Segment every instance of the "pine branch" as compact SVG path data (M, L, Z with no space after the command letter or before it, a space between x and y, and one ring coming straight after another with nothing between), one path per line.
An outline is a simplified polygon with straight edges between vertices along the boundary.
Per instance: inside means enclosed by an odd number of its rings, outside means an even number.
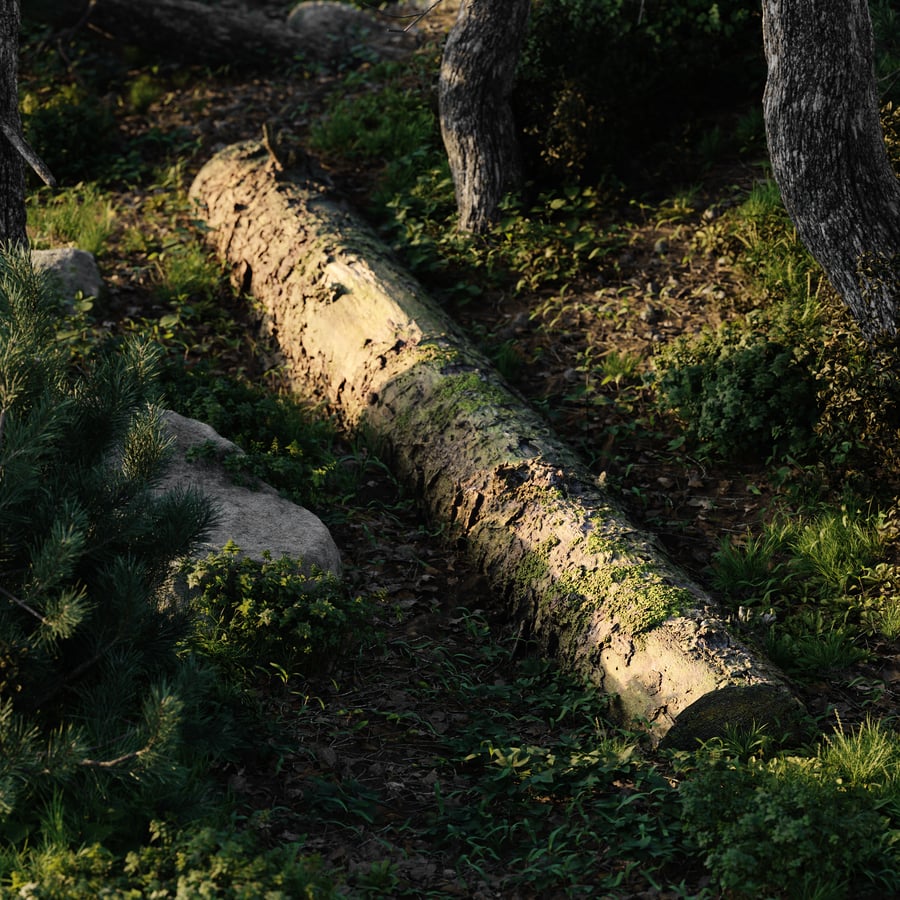
M17 605L25 611L35 617L42 625L46 626L50 624L46 618L35 610L25 602L10 592L0 585L0 593L10 601Z

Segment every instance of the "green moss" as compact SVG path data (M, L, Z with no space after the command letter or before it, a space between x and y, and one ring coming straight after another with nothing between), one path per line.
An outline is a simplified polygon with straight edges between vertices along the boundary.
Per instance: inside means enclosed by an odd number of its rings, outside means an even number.
M666 584L655 572L651 562L599 569L577 577L568 577L561 582L561 587L569 593L580 595L602 605L616 621L632 634L638 634L650 630L691 604L692 596L689 591Z
M447 375L436 391L432 401L435 406L441 406L448 400L454 400L454 408L464 412L479 412L487 406L494 406L507 402L508 398L501 389L483 378L478 370L455 375Z
M545 579L549 571L548 554L554 543L549 541L536 550L528 551L524 556L513 577L514 584L520 589L527 589L532 588Z

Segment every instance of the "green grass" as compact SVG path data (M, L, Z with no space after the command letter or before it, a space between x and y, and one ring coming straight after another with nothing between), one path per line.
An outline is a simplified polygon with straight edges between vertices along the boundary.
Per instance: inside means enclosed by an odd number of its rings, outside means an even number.
M34 249L43 249L63 245L71 245L96 255L102 255L115 226L115 214L113 202L110 195L91 183L64 189L56 193L42 190L32 194L29 199L27 212L30 237Z

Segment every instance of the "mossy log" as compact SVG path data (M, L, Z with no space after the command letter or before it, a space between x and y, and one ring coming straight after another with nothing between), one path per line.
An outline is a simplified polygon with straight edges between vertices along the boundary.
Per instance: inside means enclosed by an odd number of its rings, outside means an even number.
M231 267L236 283L262 303L265 327L283 357L297 391L324 400L348 428L366 428L382 439L395 469L452 538L463 543L527 634L564 667L618 696L623 717L643 723L655 737L672 746L690 747L733 726L793 719L800 707L779 673L733 636L705 592L666 559L651 537L632 526L610 492L491 367L365 225L320 184L283 171L263 146L248 142L224 149L200 170L190 192L214 246Z

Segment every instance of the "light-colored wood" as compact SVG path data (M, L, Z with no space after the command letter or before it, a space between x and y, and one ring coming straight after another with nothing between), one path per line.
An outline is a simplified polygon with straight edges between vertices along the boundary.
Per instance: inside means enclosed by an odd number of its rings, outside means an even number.
M462 543L493 584L496 596L522 624L523 633L568 669L619 697L623 718L642 722L654 736L673 746L693 746L696 740L723 733L725 726L790 719L799 707L778 673L733 637L704 592L667 561L651 537L632 526L610 493L516 393L508 387L364 224L316 183L294 183L274 165L264 147L250 142L225 149L202 169L190 190L212 241L242 287L262 303L267 331L283 356L297 390L326 403L348 428L366 428L382 441L392 465L454 541Z

